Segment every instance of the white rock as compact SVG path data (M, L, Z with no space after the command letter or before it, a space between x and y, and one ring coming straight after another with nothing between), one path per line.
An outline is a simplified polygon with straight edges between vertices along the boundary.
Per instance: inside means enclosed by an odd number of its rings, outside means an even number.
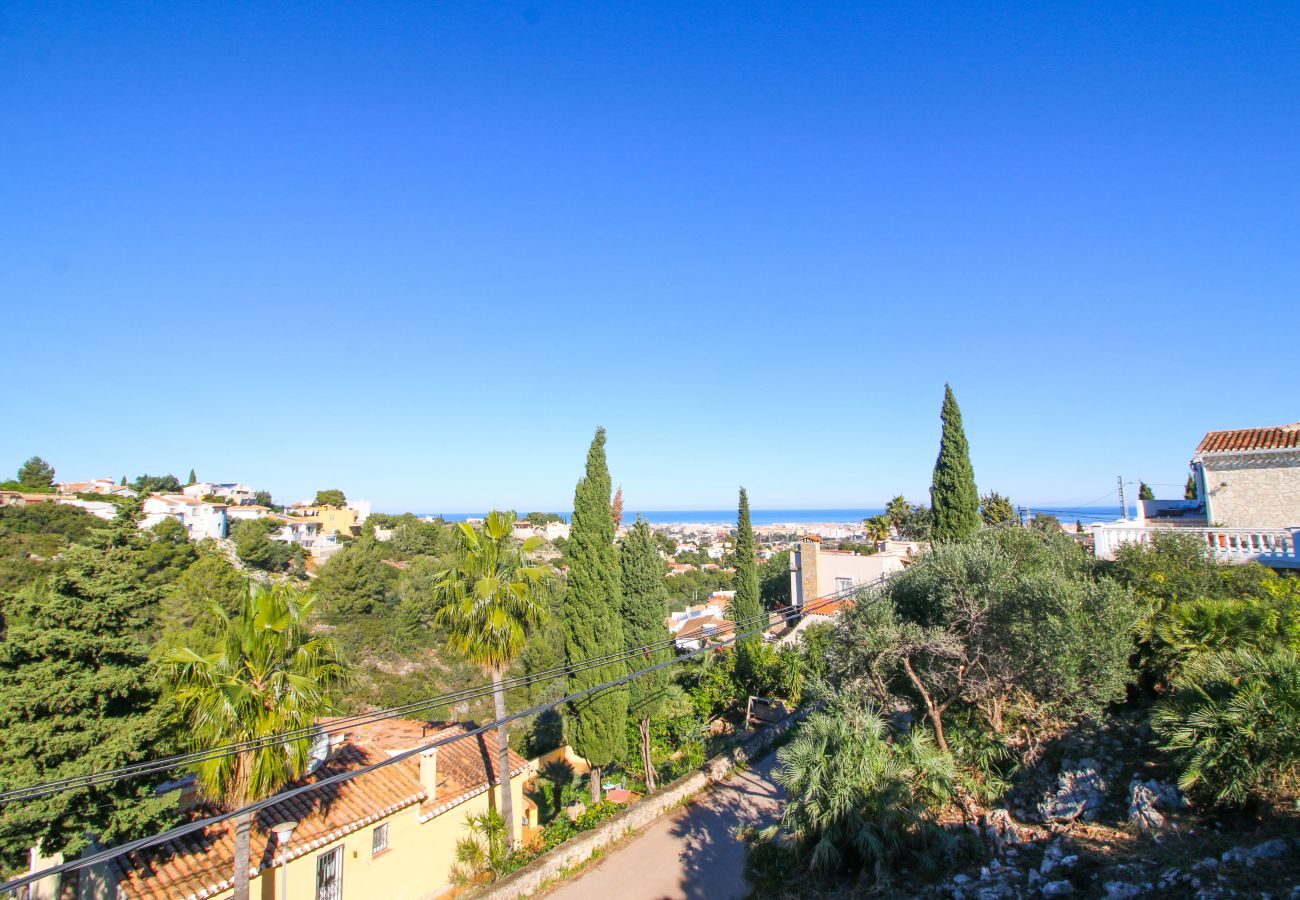
M1041 889L1043 896L1062 896L1074 893L1073 885L1067 880L1058 880L1045 883Z

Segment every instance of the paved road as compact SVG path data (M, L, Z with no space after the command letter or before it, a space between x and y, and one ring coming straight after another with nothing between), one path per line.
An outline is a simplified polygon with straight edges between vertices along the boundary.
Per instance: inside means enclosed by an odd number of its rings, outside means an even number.
M753 769L742 771L698 798L695 802L660 819L638 836L547 896L547 900L723 900L745 896L748 887L743 877L744 847L734 836L738 825L764 826L774 821L779 811L779 788L770 780L776 754L770 754Z

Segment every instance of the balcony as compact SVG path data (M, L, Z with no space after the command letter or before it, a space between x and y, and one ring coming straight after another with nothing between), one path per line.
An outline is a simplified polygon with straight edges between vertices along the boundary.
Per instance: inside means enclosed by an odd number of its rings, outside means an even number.
M1300 528L1285 529L1267 528L1225 528L1158 525L1148 520L1144 523L1119 522L1094 526L1092 532L1095 542L1095 553L1098 559L1114 559L1119 546L1127 543L1150 544L1153 535L1164 533L1193 535L1204 542L1211 556L1222 562L1239 564L1253 561L1272 568L1300 569L1300 553L1296 552L1300 540Z

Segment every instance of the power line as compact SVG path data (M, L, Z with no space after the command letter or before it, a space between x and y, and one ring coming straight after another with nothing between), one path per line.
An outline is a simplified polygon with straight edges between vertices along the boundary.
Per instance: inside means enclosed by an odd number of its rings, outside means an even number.
M355 770L345 771L309 784L302 785L240 808L189 822L166 831L39 871L25 874L0 884L0 893L11 891L45 878L105 863L119 856L143 850L240 816L249 815L314 790L342 783L455 741L478 736L506 723L551 709L561 704L623 684L633 679L735 643L742 638L761 632L782 623L851 594L863 593L879 585L885 578L874 582L837 592L779 617L778 623L769 622L734 635L723 642L701 648L555 700L542 703L477 727L463 734L444 738L397 753L388 758Z
M336 719L324 726L316 725L228 744L205 750L159 758L116 768L0 792L0 804L14 803L78 789L86 789L130 778L142 777L242 753L315 737L321 734L336 734L350 729L432 708L490 696L495 689L491 684L432 697L402 705ZM506 680L502 685L502 690L511 690L610 665L628 662L637 657L674 647L678 638L672 637L657 642ZM813 611L867 586L860 585L813 600L803 611ZM720 631L725 633L769 618L767 612L722 627Z

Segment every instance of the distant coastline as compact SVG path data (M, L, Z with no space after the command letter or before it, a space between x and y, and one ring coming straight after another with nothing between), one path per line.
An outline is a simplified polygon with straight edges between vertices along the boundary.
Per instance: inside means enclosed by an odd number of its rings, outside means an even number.
M755 509L750 512L753 525L836 523L858 522L884 512L883 508L813 509ZM628 507L624 512L624 522L632 522L639 514L652 524L731 524L735 522L736 509L706 510L636 510ZM1086 523L1115 520L1120 517L1120 506L1102 506L1071 508L1055 506L1043 506L1041 512L1058 516L1061 521L1071 523L1077 518ZM419 515L441 516L446 521L460 521L484 516L483 512L432 512ZM558 513L567 520L571 513L563 511ZM1028 507L1036 513L1041 510L1037 507Z

